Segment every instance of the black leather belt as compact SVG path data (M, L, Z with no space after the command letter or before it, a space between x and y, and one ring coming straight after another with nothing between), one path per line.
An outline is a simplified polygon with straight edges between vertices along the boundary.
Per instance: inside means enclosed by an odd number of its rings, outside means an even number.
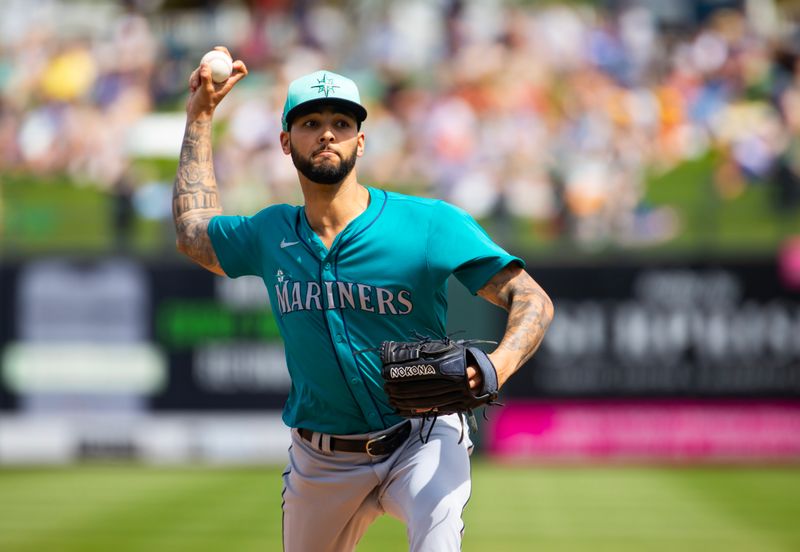
M372 457L387 455L395 451L398 447L404 443L409 436L411 431L411 421L406 421L395 430L372 439L364 440L344 439L333 437L330 440L330 449L334 451L365 453ZM298 428L299 435L304 439L311 443L314 431L303 428Z

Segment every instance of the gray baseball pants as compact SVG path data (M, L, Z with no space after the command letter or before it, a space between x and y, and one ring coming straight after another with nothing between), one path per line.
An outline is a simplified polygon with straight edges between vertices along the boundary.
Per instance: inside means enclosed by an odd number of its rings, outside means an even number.
M296 429L292 429L292 444L289 450L289 464L283 475L283 539L285 552L348 552L353 550L371 523L382 514L387 513L405 523L411 552L444 552L460 550L464 526L461 516L471 493L469 454L473 451L466 421L463 425L463 441L459 443L462 430L462 423L456 414L438 417L428 440L423 443L419 432L422 420L414 418L410 438L389 456L370 457L366 454L325 450L325 435L315 434L310 442L302 438ZM338 436L359 439L374 438L387 431L362 435ZM423 437L427 436L432 420L427 420L423 427Z

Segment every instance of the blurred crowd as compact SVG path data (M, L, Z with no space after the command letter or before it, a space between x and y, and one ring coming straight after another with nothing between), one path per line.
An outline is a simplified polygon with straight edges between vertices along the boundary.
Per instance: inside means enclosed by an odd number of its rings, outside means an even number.
M171 182L150 182L132 168L143 150L131 141L163 141L153 120L182 121L188 75L206 50L222 43L249 66L250 74L218 108L215 161L224 206L228 212L253 213L267 203L302 201L293 168L279 148L280 115L287 83L301 74L324 67L353 77L359 84L370 115L364 125L368 150L357 166L362 183L444 198L480 217L504 217L530 221L545 238L567 238L583 243L647 244L667 240L678 231L679 221L672 211L647 204L645 187L652 176L710 154L716 162L713 189L720 199L736 197L749 185L774 185L777 208L794 209L800 202L800 74L793 22L777 13L771 0L746 1L739 9L718 10L677 22L664 19L641 2L616 3L612 10L591 3L535 4L510 1L447 0L390 2L261 0L244 3L135 1L112 3L8 0L0 28L0 170L69 175L79 185L98 186L126 198L157 185L167 191ZM152 192L137 202L158 201L165 195ZM143 209L169 217L167 200L164 209Z

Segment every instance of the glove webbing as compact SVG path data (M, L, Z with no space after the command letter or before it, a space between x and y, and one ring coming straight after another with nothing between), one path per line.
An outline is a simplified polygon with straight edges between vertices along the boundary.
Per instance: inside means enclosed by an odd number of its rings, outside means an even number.
M412 337L419 341L421 343L426 343L434 340L430 336L426 336L419 333L415 330L412 330ZM469 340L464 340L460 342L464 345L481 344L479 343L488 344L497 344L497 341L486 340L473 339ZM354 352L358 355L369 352L381 351L381 345L377 347L374 347L362 349ZM451 337L459 333L462 333L466 330L459 330L449 334L443 338L443 341L447 342L451 341Z

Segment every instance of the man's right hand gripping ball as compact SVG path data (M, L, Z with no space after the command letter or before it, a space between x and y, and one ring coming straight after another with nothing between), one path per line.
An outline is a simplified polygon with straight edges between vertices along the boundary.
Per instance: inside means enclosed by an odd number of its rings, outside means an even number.
M232 74L225 82L215 83L212 78L210 65L203 63L191 73L189 80L189 95L186 106L187 115L189 120L193 120L211 117L216 107L233 87L236 83L247 75L248 71L243 61L235 60L232 65ZM228 49L222 46L218 46L213 49L220 51L231 57Z

